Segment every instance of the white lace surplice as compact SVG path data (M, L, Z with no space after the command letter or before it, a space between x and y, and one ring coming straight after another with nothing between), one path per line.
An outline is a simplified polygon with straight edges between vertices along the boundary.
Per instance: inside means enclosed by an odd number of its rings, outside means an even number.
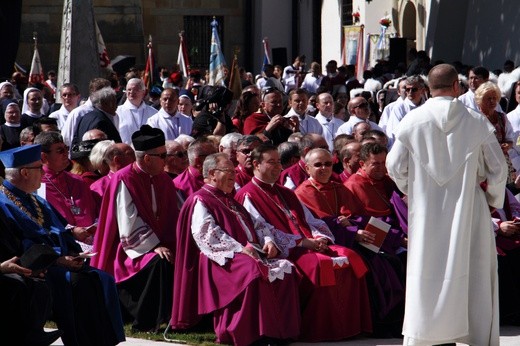
M195 203L194 209L191 221L191 231L194 239L201 252L213 261L222 266L237 253L241 253L244 247L228 234L219 226L203 202L198 199ZM269 268L268 273L269 282L272 282L277 279L283 280L285 273L290 274L292 271L292 263L283 259L265 259L261 261ZM261 240L263 245L264 241L272 241L267 228L261 226L257 228L255 223L255 230L257 230L258 236Z

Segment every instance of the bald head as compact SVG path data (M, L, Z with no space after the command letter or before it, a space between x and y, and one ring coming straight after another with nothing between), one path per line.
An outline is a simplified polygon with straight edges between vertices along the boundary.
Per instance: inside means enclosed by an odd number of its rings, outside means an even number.
M428 78L429 85L432 96L451 96L455 97L458 96L458 74L456 70L452 65L446 64L439 64L432 68L429 73Z

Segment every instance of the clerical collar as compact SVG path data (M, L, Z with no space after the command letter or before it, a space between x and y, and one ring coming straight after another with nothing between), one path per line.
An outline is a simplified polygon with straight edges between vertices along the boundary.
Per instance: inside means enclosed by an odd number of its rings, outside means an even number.
M7 123L6 121L5 125L8 127L19 127L22 125L19 123Z
M272 187L273 187L275 183L270 183L266 182L255 176L252 178L255 179L264 184L269 185Z
M221 194L227 197L230 197L230 193L227 193L218 188L214 186L209 183L207 183L202 187L204 188L212 193L219 194Z
M138 161L134 162L135 164L135 166L133 167L137 168L135 169L145 174L149 175L150 178L154 177L151 175L142 168L141 168L137 162Z

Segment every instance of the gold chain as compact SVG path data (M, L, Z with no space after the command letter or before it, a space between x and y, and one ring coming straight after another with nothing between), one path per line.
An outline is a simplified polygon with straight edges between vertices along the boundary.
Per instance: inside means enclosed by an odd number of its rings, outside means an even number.
M35 205L36 210L37 214L37 219L33 216L15 195L4 186L2 185L0 189L7 197L10 200L23 212L31 218L35 222L41 227L43 226L44 222L44 217L42 209L34 196L30 195Z

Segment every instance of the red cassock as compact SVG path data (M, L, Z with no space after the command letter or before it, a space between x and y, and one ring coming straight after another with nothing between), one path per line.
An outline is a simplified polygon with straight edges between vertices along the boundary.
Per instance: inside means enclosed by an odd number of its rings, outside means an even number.
M370 332L372 328L370 308L365 277L368 269L359 255L353 251L342 246L330 245L331 253L323 254L298 246L291 248L288 257L304 275L300 288L300 297L302 305L302 332L299 339L313 342L329 340L339 340L354 336L363 332ZM271 185L262 182L254 177L253 180L237 192L236 199L243 204L246 198L251 201L254 207L265 220L276 229L282 232L308 238L313 238L311 227L306 221L303 208L293 191L277 184ZM332 259L339 257L348 257L349 265L338 267ZM326 231L330 233L327 227L323 222Z

